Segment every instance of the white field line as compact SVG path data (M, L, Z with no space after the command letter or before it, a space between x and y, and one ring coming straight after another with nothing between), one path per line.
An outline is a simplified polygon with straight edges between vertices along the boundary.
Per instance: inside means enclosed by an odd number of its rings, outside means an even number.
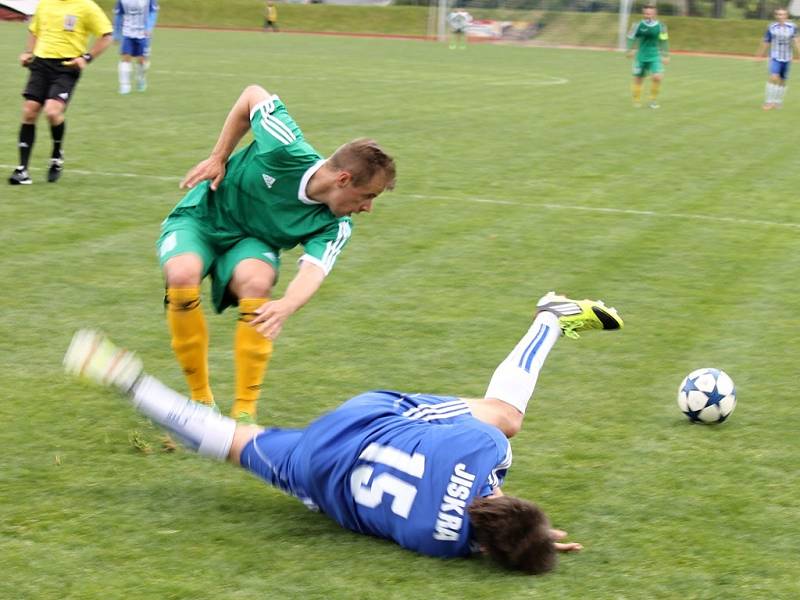
M667 213L645 210L625 209L606 207L596 207L576 205L569 205L550 203L530 203L498 199L470 197L466 198L417 194L393 194L395 195L420 200L439 200L520 206L538 209L555 210L564 210L651 217L729 223L747 225L766 226L796 229L800 229L800 223L782 222L696 214L692 213Z
M393 197L407 198L413 200L434 200L449 201L461 203L468 202L475 203L517 206L539 209L563 211L577 211L593 213L612 214L688 220L722 223L795 229L800 230L800 223L788 222L780 222L765 220L715 216L692 213L676 213L606 207L599 207L550 203L532 203L492 198L468 197L461 197L437 195L392 193ZM97 177L130 178L149 179L179 183L180 177L116 172L91 171L75 169L68 169L68 174L73 174ZM1 169L13 169L17 165L0 164ZM35 171L44 171L44 169L35 167L28 170Z
M568 78L538 73L526 73L524 77L516 79L501 79L486 77L469 77L469 85L475 85L480 84L492 86L542 86L563 85L569 83ZM207 72L184 70L151 69L147 73L151 75L186 76L196 77L207 76ZM335 76L289 75L275 74L271 76L278 80L289 80L340 81L341 78ZM392 77L370 78L370 83L406 84L412 81L420 82L419 77L409 72L408 77ZM251 76L245 72L228 71L215 73L215 77L242 78ZM433 84L439 81L444 85L452 86L452 81L446 79L442 80L424 80L424 84ZM99 70L111 73L117 70L106 68L100 68Z

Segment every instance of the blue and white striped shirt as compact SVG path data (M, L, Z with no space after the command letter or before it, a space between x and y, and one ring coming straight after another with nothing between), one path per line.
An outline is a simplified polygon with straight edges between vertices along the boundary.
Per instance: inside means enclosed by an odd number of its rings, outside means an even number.
M157 0L117 0L114 10L115 16L114 24L115 38L119 39L120 35L129 38L147 38L154 26L159 8Z
M770 44L770 57L775 60L782 62L790 62L793 57L793 39L797 33L797 28L795 24L787 21L786 23L775 22L769 25L764 36L764 41Z

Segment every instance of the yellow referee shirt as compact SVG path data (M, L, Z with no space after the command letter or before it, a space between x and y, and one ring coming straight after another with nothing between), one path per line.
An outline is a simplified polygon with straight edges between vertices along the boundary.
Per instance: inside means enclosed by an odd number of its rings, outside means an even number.
M91 0L40 0L28 29L37 39L33 54L41 58L75 58L87 52L89 34L99 37L113 32L111 23L100 7Z

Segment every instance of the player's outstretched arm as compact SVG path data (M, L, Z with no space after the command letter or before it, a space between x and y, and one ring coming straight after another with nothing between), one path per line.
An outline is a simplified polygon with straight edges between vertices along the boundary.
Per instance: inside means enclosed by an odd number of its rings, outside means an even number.
M209 157L191 168L180 183L180 188L192 188L199 183L206 180L211 180L211 190L216 190L224 177L226 163L235 148L250 128L250 117L251 109L259 103L271 96L263 87L255 85L249 85L242 93L233 106L224 123L217 141Z
M249 323L262 335L273 340L278 337L287 318L306 304L321 286L325 278L325 273L319 266L307 261L302 261L297 274L289 284L283 297L277 300L267 302L256 310L257 316Z

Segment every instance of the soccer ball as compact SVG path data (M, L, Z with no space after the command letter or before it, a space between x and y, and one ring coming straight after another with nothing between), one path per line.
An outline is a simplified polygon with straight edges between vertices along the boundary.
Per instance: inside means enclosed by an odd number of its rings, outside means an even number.
M735 388L733 381L724 371L712 368L702 368L692 372L684 378L678 391L677 402L680 409L692 422L709 423L721 423L732 413L736 405Z

